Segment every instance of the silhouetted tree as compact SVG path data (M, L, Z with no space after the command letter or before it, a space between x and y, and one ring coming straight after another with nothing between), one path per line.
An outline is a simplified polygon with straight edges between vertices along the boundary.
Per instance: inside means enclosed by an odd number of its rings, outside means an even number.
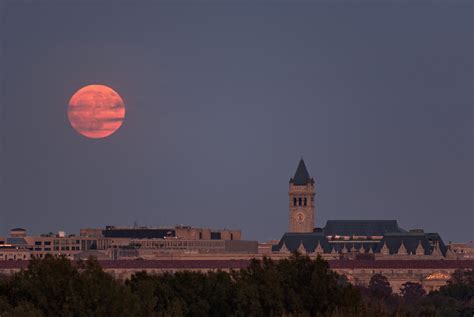
M371 296L381 299L385 299L391 296L392 294L392 289L389 282L387 278L381 274L376 274L371 277L368 287L369 293L370 291Z
M56 316L73 315L74 311L74 297L74 286L78 283L79 277L79 271L71 265L71 261L63 257L55 258L51 256L47 256L43 259L32 259L29 264L28 269L14 275L10 282L9 301L12 306L16 306L29 302L45 314L49 316Z
M451 274L451 278L448 282L448 286L450 284L464 284L473 286L474 284L474 270L472 269L470 270L458 269Z
M421 284L412 282L407 282L403 284L402 283L401 294L402 296L405 301L411 303L415 302L417 300L426 294L426 292L423 288Z
M158 299L155 293L157 287L156 284L157 284L156 277L148 274L144 271L133 274L130 279L126 281L126 285L129 287L131 292L137 297L139 305L138 313L142 316L152 316L157 308Z

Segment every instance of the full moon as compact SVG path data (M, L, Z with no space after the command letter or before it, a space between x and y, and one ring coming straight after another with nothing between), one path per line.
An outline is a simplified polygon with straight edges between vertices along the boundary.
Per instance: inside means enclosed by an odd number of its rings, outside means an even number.
M104 138L112 134L119 129L123 122L125 115L125 108L123 100L118 93L109 87L102 85L88 85L78 90L70 99L68 109L68 118L73 128L79 133L88 138Z

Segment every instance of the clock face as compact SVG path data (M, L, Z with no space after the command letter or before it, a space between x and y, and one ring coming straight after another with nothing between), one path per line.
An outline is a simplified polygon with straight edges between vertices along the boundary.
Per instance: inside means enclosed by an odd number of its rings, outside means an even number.
M300 213L297 213L295 217L297 222L298 223L300 224L304 222L305 218L305 215L303 213L299 212Z

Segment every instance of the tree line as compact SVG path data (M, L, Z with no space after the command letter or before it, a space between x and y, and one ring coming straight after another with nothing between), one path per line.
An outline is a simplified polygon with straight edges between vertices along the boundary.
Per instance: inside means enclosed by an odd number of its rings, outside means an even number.
M449 282L438 291L427 294L420 284L408 282L403 285L400 295L394 294L387 279L379 273L373 276L368 286L351 285L345 277L330 270L328 263L320 258L313 260L306 256L295 254L288 259L276 261L266 258L262 260L252 260L247 268L230 272L221 271L204 273L187 271L152 275L140 271L124 281L118 280L102 270L98 262L93 259L81 262L72 262L65 258L49 257L31 260L27 269L9 276L1 276L0 281L0 316L214 316L326 316L330 317L363 316L474 316L474 271L456 271Z

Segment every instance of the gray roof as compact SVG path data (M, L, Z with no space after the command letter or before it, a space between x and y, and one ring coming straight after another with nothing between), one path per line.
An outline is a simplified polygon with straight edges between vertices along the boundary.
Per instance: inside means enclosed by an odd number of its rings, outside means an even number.
M290 183L292 183L295 185L305 185L309 183L314 183L314 181L310 176L305 165L303 158L300 159L298 166L293 178L290 179Z
M6 239L6 244L19 245L26 245L27 243L25 239L23 238L10 237Z
M437 243L442 254L445 255L447 250L447 248L438 233L420 233L416 234L410 233L402 234L390 233L385 235L375 250L375 252L379 252L383 245L386 244L389 249L390 254L396 254L402 243L402 241L406 249L409 254L414 254L418 245L420 242L425 251L425 255L429 255L432 254L434 248L433 245Z
M399 227L396 220L328 220L323 230L325 236L334 235L348 236L352 235L369 236L382 236L387 233L403 233L407 231Z
M437 243L441 252L445 256L447 249L438 233L410 233L406 232L386 233L380 241L369 242L365 241L358 242L352 241L335 241L329 243L324 233L320 232L314 232L312 233L285 233L277 245L272 245L272 251L279 251L284 244L290 252L297 251L302 242L307 252L313 252L319 243L325 253L330 253L334 249L339 254L344 248L348 251L354 248L358 250L362 248L368 253L370 248L375 253L380 253L384 244L387 245L390 254L396 254L402 243L403 242L408 254L415 254L419 243L423 246L426 255L432 254L434 246Z
M307 252L314 252L319 242L324 253L330 253L334 249L338 254L342 251L345 246L347 250L354 248L358 249L363 248L367 253L371 247L373 252L376 249L378 245L377 243L357 242L347 242L329 243L323 233L319 232L315 232L311 233L285 233L277 245L272 245L272 251L279 251L285 243L286 248L291 252L297 251L301 243L302 243Z
M112 227L102 231L104 237L113 238L125 238L146 239L157 238L161 239L169 236L173 237L177 236L176 235L175 229L165 229L143 228L114 228Z
M11 229L11 231L26 231L26 229L20 228L15 228Z
M318 242L319 242L324 251L328 253L331 252L331 246L328 242L324 235L320 232L315 232L311 233L285 233L278 244L273 246L272 249L274 251L279 251L285 242L286 248L292 253L297 250L301 242L303 245L308 252L313 252L317 246Z

